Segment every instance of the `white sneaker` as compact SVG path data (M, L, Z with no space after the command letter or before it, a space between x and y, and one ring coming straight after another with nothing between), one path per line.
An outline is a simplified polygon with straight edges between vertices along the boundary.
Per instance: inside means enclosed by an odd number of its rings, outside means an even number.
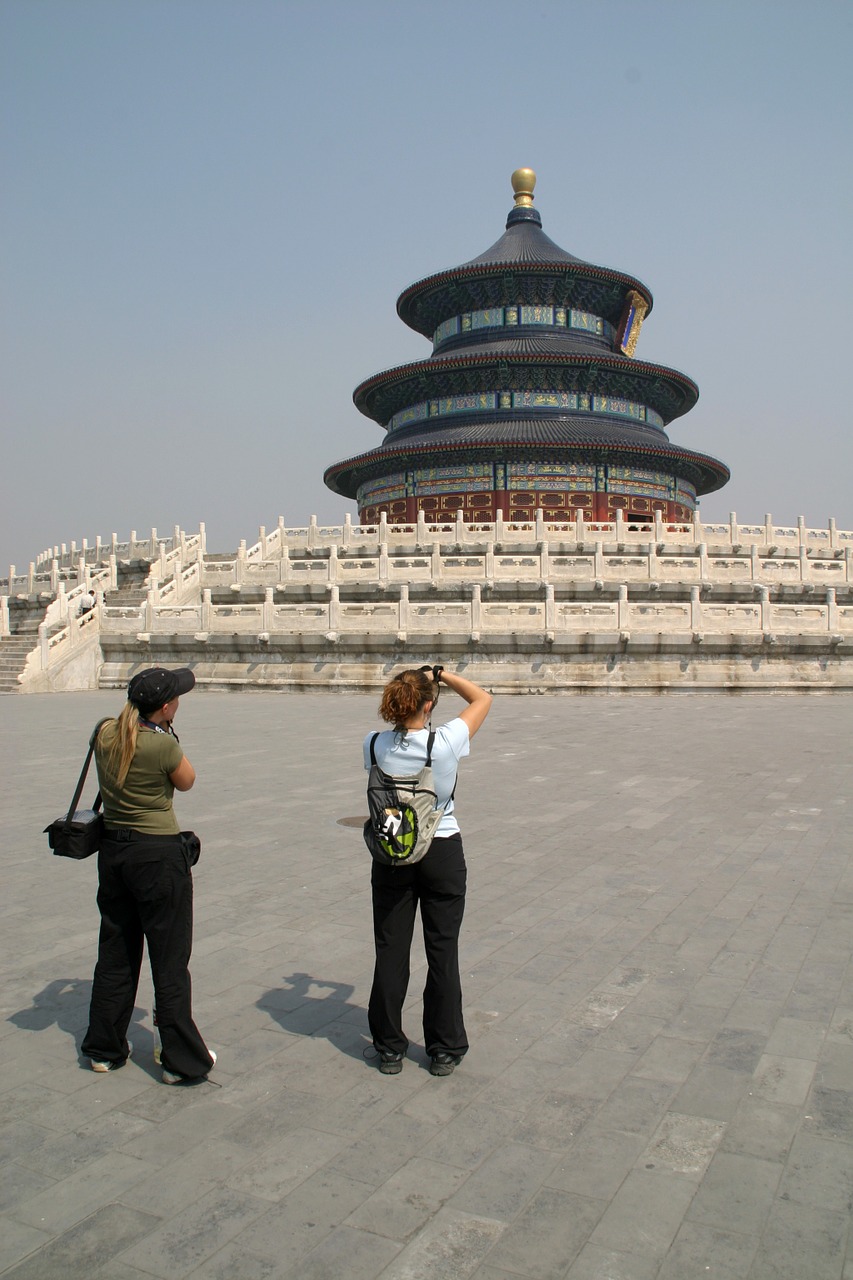
M167 1085L191 1084L197 1081L200 1082L207 1077L203 1076L195 1078L187 1077L164 1068L162 1074L162 1082ZM209 1049L208 1051L212 1059L211 1071L217 1060L217 1055L215 1051Z
M105 1073L117 1070L124 1066L127 1059L120 1061L98 1061L90 1058L90 1066L93 1071L99 1073ZM128 1041L128 1052L127 1056L128 1060L132 1056L133 1048L132 1042Z

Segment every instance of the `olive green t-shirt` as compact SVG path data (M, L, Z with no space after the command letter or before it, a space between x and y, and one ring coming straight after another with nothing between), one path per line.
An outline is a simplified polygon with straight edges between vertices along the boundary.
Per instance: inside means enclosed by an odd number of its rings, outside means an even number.
M103 730L99 737L94 751L103 803L104 820L107 827L130 828L148 834L174 834L180 831L172 806L174 787L169 776L179 766L184 754L177 740L171 735L139 727L135 754L124 785L119 789L109 765L108 752L102 744ZM109 741L109 725L104 725Z

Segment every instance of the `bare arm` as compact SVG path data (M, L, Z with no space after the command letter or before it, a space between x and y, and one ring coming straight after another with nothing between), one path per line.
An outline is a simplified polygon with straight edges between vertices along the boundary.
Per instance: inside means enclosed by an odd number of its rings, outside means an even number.
M492 705L492 695L481 688L473 682L460 675L445 669L439 674L439 681L464 699L469 705L460 713L460 717L467 724L469 737L473 737L484 721Z
M172 783L176 790L184 792L190 790L193 786L196 779L196 772L186 756L184 756L175 770L169 776Z

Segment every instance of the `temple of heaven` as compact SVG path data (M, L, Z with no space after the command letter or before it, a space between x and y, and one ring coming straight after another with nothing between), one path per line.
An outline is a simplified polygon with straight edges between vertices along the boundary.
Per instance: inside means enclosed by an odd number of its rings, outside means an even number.
M649 519L657 509L667 521L690 521L700 496L723 487L730 475L721 461L670 443L665 427L695 406L698 386L680 371L634 359L640 327L652 308L652 294L642 282L622 272L592 265L559 248L543 231L539 213L533 206L534 172L521 168L511 176L515 199L503 236L477 258L412 284L398 297L397 312L406 324L433 342L431 357L377 374L357 386L353 398L358 409L385 429L385 439L377 448L329 467L324 482L335 492L357 502L360 522L413 523L421 511L431 521L461 514L466 522L493 521L499 510L508 521L531 521L538 508L550 522L573 518L579 509L588 520L612 521L620 509L626 519Z

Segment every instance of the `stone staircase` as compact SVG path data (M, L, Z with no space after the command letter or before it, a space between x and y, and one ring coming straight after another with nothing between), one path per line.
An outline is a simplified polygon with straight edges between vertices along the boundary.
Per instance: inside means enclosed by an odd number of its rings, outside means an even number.
M23 669L27 655L38 643L37 631L20 633L0 638L0 693L15 693L19 691L18 677Z

